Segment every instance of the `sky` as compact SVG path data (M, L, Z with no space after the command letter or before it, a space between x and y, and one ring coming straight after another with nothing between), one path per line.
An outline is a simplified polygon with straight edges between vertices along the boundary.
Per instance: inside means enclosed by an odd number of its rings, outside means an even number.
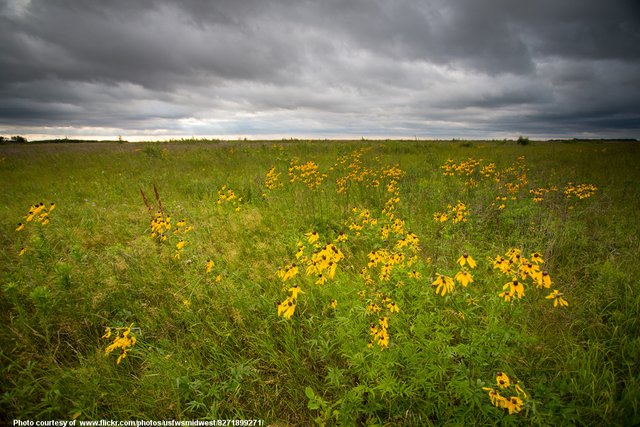
M325 138L490 139L517 138L640 138L640 2L636 0L236 0L135 0L0 0L0 136L22 135L30 139L67 138L146 140L199 137L233 139Z

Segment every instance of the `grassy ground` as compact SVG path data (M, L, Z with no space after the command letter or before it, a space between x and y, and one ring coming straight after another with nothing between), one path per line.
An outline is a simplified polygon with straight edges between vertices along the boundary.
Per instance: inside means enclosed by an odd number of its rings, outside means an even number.
M6 419L262 419L268 425L464 425L511 424L534 425L631 425L639 423L640 308L639 269L640 145L633 143L602 143L392 142L356 142L63 144L0 146L0 275L1 412ZM537 275L519 277L517 258L506 273L494 267L494 261L511 249L519 249L523 258L539 251L553 284L537 287ZM143 190L154 213L157 207L154 184L172 224L165 241L151 237L150 216L139 190ZM432 284L441 275L452 278L466 268L475 281L444 294ZM506 301L503 287L515 278L524 283L524 295ZM509 409L493 406L489 390L521 400ZM306 274L311 258L332 243L326 253L332 266L319 260ZM570 305L557 308L547 296L556 288ZM465 251L478 263L474 270L456 263ZM105 354L117 335L128 353L117 363L122 347ZM46 204L33 221L26 222L30 205ZM497 385L498 372L508 375L511 385L504 389ZM46 226L35 222L55 202ZM457 204L465 221L453 222ZM434 220L434 213L448 213L446 222ZM266 173L273 167L272 182L265 186ZM314 244L306 234L315 231L320 238ZM597 190L581 189L578 184L593 184ZM585 198L566 193L572 187ZM327 280L319 285L318 268Z

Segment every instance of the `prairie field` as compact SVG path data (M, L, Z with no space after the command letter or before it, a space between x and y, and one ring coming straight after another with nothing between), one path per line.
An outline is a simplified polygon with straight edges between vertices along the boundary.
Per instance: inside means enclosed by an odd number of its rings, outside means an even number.
M0 360L0 420L65 420L260 420L260 425L287 426L330 425L640 425L640 144L632 142L374 141L307 141L50 144L0 144Z

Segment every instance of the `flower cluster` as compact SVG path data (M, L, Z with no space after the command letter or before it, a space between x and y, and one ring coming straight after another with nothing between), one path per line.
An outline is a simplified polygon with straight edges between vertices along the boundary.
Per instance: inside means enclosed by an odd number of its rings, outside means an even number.
M359 209L354 207L352 210L353 218L348 225L349 230L354 231L355 236L360 236L362 231L366 228L372 229L378 224L378 219L373 217L368 209Z
M448 293L452 293L455 289L455 285L454 280L450 277L436 273L436 279L432 282L432 286L436 286L436 294L441 294L439 295L444 296Z
M362 185L366 188L377 188L382 186L386 186L388 192L393 192L388 189L395 188L398 181L405 173L397 165L388 167L383 166L379 164L379 157L374 159L375 165L371 167L365 166L362 161L362 156L371 148L361 148L339 158L333 168L338 171L342 171L342 175L336 179L336 187L338 193L342 193L349 189L352 184Z
M44 203L40 202L39 204L33 205L30 206L28 213L25 218L26 223L32 222L37 223L43 225L47 225L50 221L49 215L56 207L55 203L51 203L47 209ZM24 228L24 224L20 223L15 231L20 231Z
M151 238L163 242L167 240L168 232L172 228L170 216L166 216L161 212L157 212L150 222Z
M269 169L266 175L264 183L265 188L269 190L274 190L283 186L283 185L279 178L281 174L277 172L275 166L274 166Z
M132 329L140 329L138 328L133 328L133 323L126 327L118 327L114 328L108 327L105 330L105 334L101 337L104 339L112 338L112 343L106 347L105 352L107 356L115 350L120 349L120 353L115 364L119 365L124 358L126 358L127 354L136 344L136 336L132 333Z
M30 206L27 214L23 222L19 222L15 230L17 232L24 231L29 223L34 224L38 224L43 226L49 224L50 220L50 214L56 207L56 203L51 203L48 207L42 202ZM23 246L19 252L19 256L23 256L27 249Z
M297 244L298 248L296 258L304 270L307 277L311 277L315 285L323 285L329 280L334 280L338 265L344 258L343 252L333 243L329 243L322 246L319 242L319 234L314 230L305 234L307 243L315 250L309 253L305 244L301 240ZM288 319L294 314L298 293L305 293L300 290L299 285L296 285L288 290L293 294L278 305L278 315ZM284 283L296 277L299 273L300 269L297 264L293 262L284 267L279 269L276 274ZM340 240L345 241L347 236L343 233L336 239L336 243Z
M467 160L457 163L452 159L447 159L446 163L442 167L444 176L455 176L456 174L464 176L470 176L474 175L477 171L482 162L472 158L468 158Z
M542 202L546 194L552 192L557 192L558 190L557 186L552 186L548 188L545 187L533 188L529 190L529 192L533 197L533 202L538 203Z
M161 243L167 241L169 237L174 236L179 239L175 244L174 259L180 259L182 252L189 242L186 238L186 235L193 230L193 226L188 224L186 220L182 219L175 224L175 228L172 224L170 216L166 215L162 212L157 212L150 222L151 235L150 233L151 238L156 240ZM173 229L172 234L170 231Z
M297 297L299 293L303 293L298 285L295 285L287 290L292 294L283 301L283 302L278 304L277 310L278 316L281 316L287 319L291 318L295 311L297 301Z
M193 226L188 224L186 220L182 219L176 223L176 226L173 232L173 234L180 238L180 239L175 245L174 259L179 260L185 247L190 243L186 238L186 235L193 230Z
M240 203L242 202L242 198L238 197L232 189L225 184L218 191L218 196L217 205L223 205L221 204L229 205L233 207L235 211L240 211Z
M450 220L454 224L461 222L468 222L469 215L469 211L466 205L459 201L454 205L448 204L446 212L438 212L434 213L433 217L435 221L441 223L446 222Z
M389 336L388 332L389 324L389 317L380 317L377 325L371 322L370 329L370 334L372 337L368 344L368 348L373 348L374 342L383 350L389 346Z
M476 160L471 158L457 163L449 158L442 167L445 176L459 176L465 179L465 186L474 187L482 180L493 183L496 196L492 205L499 210L505 209L509 200L517 200L523 196L523 190L529 194L534 203L541 203L549 193L558 192L558 187L554 185L531 186L529 182L528 171L524 156L520 156L510 165L502 169L497 169L494 163L484 164L484 159ZM592 184L576 184L570 181L564 188L564 195L569 199L583 200L592 197L597 191L597 187ZM438 212L433 215L436 222L447 222L451 214L446 212L442 213Z
M290 183L300 182L307 186L309 190L313 190L319 187L327 177L327 174L320 171L319 166L313 161L309 161L301 165L296 158L290 164L288 172Z
M570 182L565 186L564 193L567 198L575 197L580 200L589 198L594 195L597 190L596 186L592 184L588 184L584 183L580 184L575 184Z
M455 274L454 279L460 283L463 287L467 287L467 286L474 281L469 269L475 269L476 263L474 259L466 252L456 261L463 268Z
M522 409L524 402L528 397L526 393L517 382L512 382L506 373L498 372L496 376L496 385L493 387L483 387L483 390L487 391L491 404L506 411L510 414L519 413ZM509 397L504 396L500 393L510 393Z
M205 271L207 274L212 273L213 270L215 266L215 262L213 260L209 259L206 263L205 266ZM221 274L217 274L215 277L215 281L217 282L221 282L222 280L222 276Z
M363 185L367 188L372 188L379 187L381 183L379 175L376 169L364 166L362 162L362 156L369 148L355 150L350 154L339 157L333 169L344 170L343 175L339 176L336 180L337 193L342 193L348 190L351 184L355 183Z
M541 265L544 265L544 260L539 252L532 253L528 259L523 256L520 249L514 248L510 248L503 257L499 255L492 260L493 268L497 270L505 276L510 278L510 281L503 285L503 292L498 295L507 302L523 297L525 293L525 285L528 282L535 284L537 288L550 288L552 283L551 277L547 270L541 269ZM568 306L568 302L562 298L562 295L557 290L546 298L554 298L554 306Z

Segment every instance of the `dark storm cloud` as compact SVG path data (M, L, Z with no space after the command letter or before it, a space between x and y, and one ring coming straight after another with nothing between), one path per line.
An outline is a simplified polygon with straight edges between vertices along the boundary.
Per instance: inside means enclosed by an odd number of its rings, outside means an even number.
M553 136L591 134L607 136L637 136L640 119L640 8L636 1L586 1L582 0L515 2L506 0L420 1L321 0L258 1L174 1L4 0L0 5L0 133L38 133L38 128L107 128L142 134L180 134L350 135L493 136L523 133Z

